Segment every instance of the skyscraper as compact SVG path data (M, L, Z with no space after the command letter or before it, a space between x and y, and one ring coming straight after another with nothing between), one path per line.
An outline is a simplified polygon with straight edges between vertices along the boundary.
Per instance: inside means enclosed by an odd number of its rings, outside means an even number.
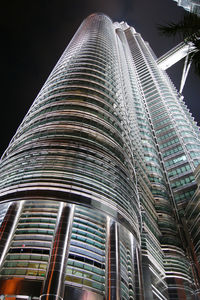
M199 218L198 167L200 156L200 137L199 130L180 96L164 71L159 67L155 56L150 47L134 29L125 23L114 23L104 14L92 14L84 21L54 68L9 145L2 158L1 165L1 204L0 219L1 225L0 240L0 292L2 300L21 299L74 299L78 300L173 299L199 299L199 269L200 251L198 222Z
M173 0L178 3L177 4L178 6L182 6L185 10L190 12L195 13L198 15L200 15L200 1L198 0Z

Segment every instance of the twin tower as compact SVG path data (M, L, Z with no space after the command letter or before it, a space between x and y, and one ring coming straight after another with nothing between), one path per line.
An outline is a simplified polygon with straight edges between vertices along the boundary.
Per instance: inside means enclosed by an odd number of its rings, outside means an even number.
M133 28L124 23L114 23L104 14L92 14L84 21L48 78L9 145L2 158L0 170L0 254L0 294L2 300L38 300L155 300L195 300L199 299L200 284L199 280L200 242L199 237L200 205L198 184L199 180L200 144L199 130L185 105L165 72L159 68L155 56L149 46Z

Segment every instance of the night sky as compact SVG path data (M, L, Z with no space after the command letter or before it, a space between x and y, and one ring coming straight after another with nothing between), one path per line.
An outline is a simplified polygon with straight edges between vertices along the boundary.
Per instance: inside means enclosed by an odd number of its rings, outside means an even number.
M0 118L1 134L0 155L5 150L9 142L43 84L80 24L89 14L96 12L102 12L110 16L113 21L125 21L136 29L150 45L158 57L166 52L178 43L178 40L171 39L160 36L156 26L159 24L164 24L171 21L177 22L184 14L184 9L177 6L173 0L35 0L31 1L19 0L4 1L1 5L1 17L0 19L2 31L1 40L1 65L2 81L1 94L2 98L1 103ZM199 106L200 80L191 69L185 88L183 92L187 104L194 116L196 120L200 124ZM179 87L181 75L181 63L171 68L168 73L177 87Z

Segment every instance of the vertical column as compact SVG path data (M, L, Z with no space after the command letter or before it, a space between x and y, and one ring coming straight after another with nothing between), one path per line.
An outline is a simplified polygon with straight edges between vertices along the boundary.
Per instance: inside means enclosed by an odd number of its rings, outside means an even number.
M138 300L144 300L144 286L142 270L141 263L141 250L135 240L135 239L131 232L130 234L131 238L131 249L133 264L133 269L134 267L133 273L134 277L134 281L135 287L134 285L135 291L135 299Z
M153 300L152 284L151 279L151 272L149 268L149 258L147 256L143 255L142 258L142 268L143 272L144 288L144 295L145 295L144 299L147 300Z
M106 300L120 300L120 262L119 243L118 224L113 220L108 217L107 218L107 275L106 296Z
M75 205L65 204L67 203L61 203L60 206L57 221L55 232L54 240L52 246L51 255L48 269L46 279L44 283L43 291L40 297L41 300L52 300L63 299L64 293L64 283L66 270L67 260L67 255L68 255L71 232Z
M0 267L8 250L9 245L16 227L19 217L21 213L24 201L16 201L11 203L7 211L3 221L0 228Z

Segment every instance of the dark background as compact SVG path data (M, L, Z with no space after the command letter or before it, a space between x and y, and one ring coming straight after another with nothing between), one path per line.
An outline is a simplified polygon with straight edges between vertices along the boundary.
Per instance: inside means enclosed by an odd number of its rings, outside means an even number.
M4 1L1 5L1 15L0 20L2 32L1 37L1 74L2 74L0 122L1 133L0 154L5 150L9 142L43 84L67 45L82 21L85 18L90 14L96 12L102 12L111 17L113 21L125 21L136 29L150 45L158 57L166 52L178 43L178 40L170 39L159 35L157 28L157 24L164 24L171 21L175 22L181 18L185 12L183 8L177 6L173 0L35 0L31 1L19 0ZM193 70L191 70L183 92L187 104L194 116L200 125L199 106L200 79L195 75ZM168 71L177 88L179 88L182 69L181 63L178 63Z

